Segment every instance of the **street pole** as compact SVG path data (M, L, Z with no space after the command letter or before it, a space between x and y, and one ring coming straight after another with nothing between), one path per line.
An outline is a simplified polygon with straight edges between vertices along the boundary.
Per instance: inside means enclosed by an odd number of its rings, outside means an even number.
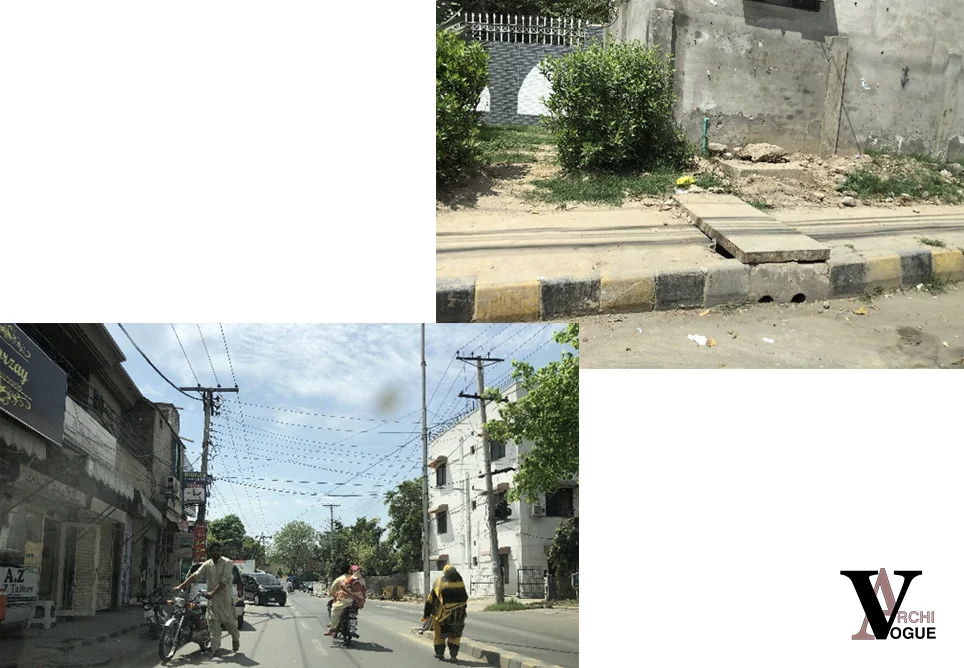
M331 562L329 568L329 574L333 575L333 571L335 564L335 548L334 519L333 514L334 508L339 507L337 504L323 504L323 507L328 507L330 511L330 539L331 547L330 551L331 555Z
M428 494L428 443L427 420L426 391L425 327L425 326L423 322L421 326L421 361L422 383L422 441L423 449L422 484L423 553L423 596L427 596L430 588L429 541Z
M479 399L483 448L487 503L489 540L490 544L490 555L495 588L496 604L504 603L504 587L499 550L495 511L495 501L492 480L491 453L488 434L486 428L486 402L484 398L484 371L483 362L497 363L505 360L490 358L485 358L480 357L457 357L462 361L474 361L476 366L478 378L478 396L460 394L460 396Z
M178 389L184 392L197 392L201 394L204 407L204 431L202 445L202 478L204 486L204 496L199 505L196 526L205 522L207 491L208 460L210 441L210 425L214 393L232 392L237 393L240 388L206 387L196 386L198 387L183 387Z

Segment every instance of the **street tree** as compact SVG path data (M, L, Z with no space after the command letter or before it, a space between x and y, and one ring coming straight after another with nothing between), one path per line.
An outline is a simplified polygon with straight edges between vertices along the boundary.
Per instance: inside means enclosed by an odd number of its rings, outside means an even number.
M560 361L552 362L537 371L526 362L513 361L512 377L527 394L514 403L501 403L498 419L487 422L486 429L489 437L504 442L532 441L532 449L520 456L519 467L508 495L510 501L522 499L529 503L535 502L540 493L551 493L558 489L562 481L578 479L579 461L579 324L569 324L565 330L555 333L552 338L558 343L569 346L577 352L563 351ZM490 388L483 393L487 400L502 401L500 390Z
M255 560L257 569L263 570L267 563L267 555L263 545L259 540L250 536L244 536L242 546L241 554L237 559L251 560Z
M232 559L242 559L244 551L245 527L241 519L236 514L232 514L212 521L208 525L208 540L221 542L224 555Z
M422 513L422 489L420 480L409 480L401 483L397 488L386 493L385 498L388 508L389 519L388 528L388 545L394 553L394 569L398 572L420 571L422 567L422 544L423 536Z
M562 520L557 528L552 542L550 546L548 556L550 561L557 570L563 574L572 574L578 572L579 564L578 517L570 517Z
M299 521L294 521L287 524L274 535L272 547L271 562L281 564L289 572L300 574L305 570L309 561L314 555L318 540L318 534L309 524Z

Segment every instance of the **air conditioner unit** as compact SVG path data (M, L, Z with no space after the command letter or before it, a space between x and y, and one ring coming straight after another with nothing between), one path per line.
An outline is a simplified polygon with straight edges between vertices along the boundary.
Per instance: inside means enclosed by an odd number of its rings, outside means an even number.
M530 517L545 517L545 510L544 506L540 505L532 505L530 508Z

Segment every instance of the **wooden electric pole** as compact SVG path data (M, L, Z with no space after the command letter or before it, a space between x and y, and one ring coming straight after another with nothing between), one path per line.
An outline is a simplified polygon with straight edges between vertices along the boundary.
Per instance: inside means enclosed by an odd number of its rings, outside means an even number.
M231 388L215 387L198 387L183 387L178 389L184 392L199 392L202 396L204 411L204 429L202 445L202 464L201 471L203 483L204 495L199 505L196 525L204 524L206 514L208 462L210 439L210 425L215 393L231 392L238 393L238 387Z
M505 360L478 356L472 357L457 356L458 360L465 362L475 362L478 378L478 395L468 395L460 392L460 397L477 399L479 401L483 447L488 519L488 528L490 544L490 556L495 587L496 603L504 603L504 586L498 542L495 508L495 500L492 479L491 452L489 438L486 428L486 402L484 398L484 363L497 363Z

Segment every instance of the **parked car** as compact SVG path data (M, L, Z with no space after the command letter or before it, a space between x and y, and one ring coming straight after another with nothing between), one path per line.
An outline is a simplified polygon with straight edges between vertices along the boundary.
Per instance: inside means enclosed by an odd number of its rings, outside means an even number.
M237 566L233 566L233 575L232 579L234 587L235 608L237 613L237 619L238 629L242 628L245 606L245 601L242 575ZM194 581L187 599L191 599L200 591L207 591L207 582ZM204 562L195 562L191 568L189 574L194 574Z
M243 589L245 599L260 605L266 605L271 602L275 602L282 606L286 605L287 594L285 585L275 576L267 573L257 573L242 574Z

